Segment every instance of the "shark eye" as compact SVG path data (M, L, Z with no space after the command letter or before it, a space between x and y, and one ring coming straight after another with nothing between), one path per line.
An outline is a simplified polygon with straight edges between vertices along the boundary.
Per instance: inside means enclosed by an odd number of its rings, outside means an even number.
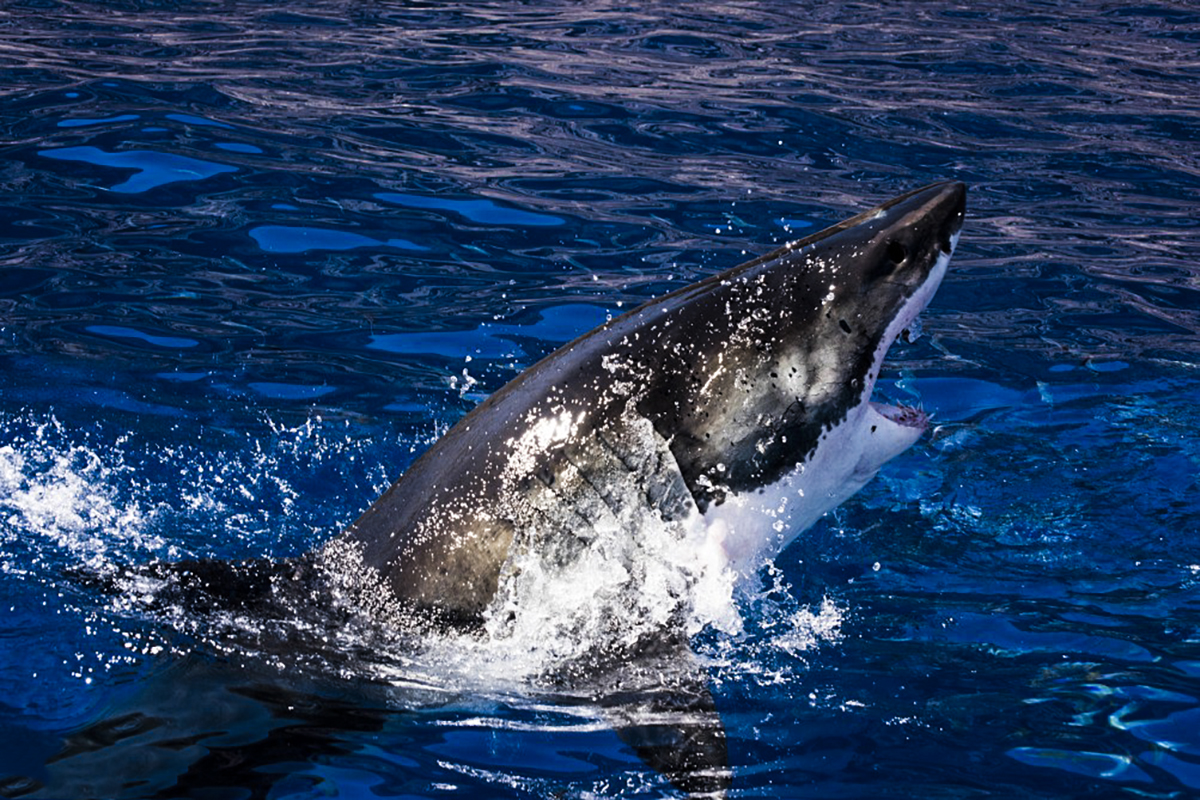
M901 266L907 261L909 254L905 244L894 240L887 243L882 258L877 261L873 268L872 278L877 279L888 279Z

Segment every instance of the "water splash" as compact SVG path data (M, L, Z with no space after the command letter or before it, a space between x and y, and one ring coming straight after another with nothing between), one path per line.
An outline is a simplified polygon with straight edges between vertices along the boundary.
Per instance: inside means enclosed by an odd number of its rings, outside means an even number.
M108 450L86 437L74 442L62 423L54 417L43 418L0 419L9 443L0 448L0 541L12 548L22 542L38 556L33 562L6 552L0 568L9 573L26 571L42 565L43 560L55 561L54 551L60 551L66 559L96 569L106 569L117 559L141 556L173 556L176 552L156 529L156 518L163 509L154 500L137 494L138 473L136 467L127 463L120 448L128 439L118 440L116 449Z

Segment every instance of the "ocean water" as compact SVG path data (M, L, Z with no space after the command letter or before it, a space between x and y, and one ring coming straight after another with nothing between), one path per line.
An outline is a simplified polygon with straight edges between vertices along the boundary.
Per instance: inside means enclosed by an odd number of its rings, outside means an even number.
M116 593L93 576L161 559L283 557L311 550L349 523L449 425L532 362L614 315L929 181L957 178L970 186L967 221L951 271L923 319L923 336L894 348L877 394L930 412L933 432L782 554L735 610L737 620L692 637L727 734L734 798L1174 798L1200 796L1200 10L1185 2L784 3L432 2L3 2L0 12L0 794L63 797L318 797L625 798L676 794L595 712L547 692L525 649L451 638L414 655L387 632L267 630L261 620L188 614L125 585Z

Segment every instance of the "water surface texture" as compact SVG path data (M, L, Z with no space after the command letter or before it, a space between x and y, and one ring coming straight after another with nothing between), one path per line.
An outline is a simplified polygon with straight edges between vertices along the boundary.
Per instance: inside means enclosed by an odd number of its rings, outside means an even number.
M312 664L232 612L219 626L106 589L87 576L161 558L289 556L321 544L354 518L448 425L535 360L615 314L927 182L957 178L972 187L959 252L915 342L896 346L879 393L931 412L937 427L857 497L796 541L738 608L742 625L695 635L727 731L736 798L1180 798L1200 793L1200 10L1186 2L635 3L585 2L0 2L0 794L121 797L662 797L674 791L600 720L538 696L512 666L519 654L449 642L418 660L348 633Z

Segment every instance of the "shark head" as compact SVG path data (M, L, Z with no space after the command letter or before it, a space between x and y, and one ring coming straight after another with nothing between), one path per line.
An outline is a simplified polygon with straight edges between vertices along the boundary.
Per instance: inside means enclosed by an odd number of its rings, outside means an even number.
M815 317L808 317L810 328L783 345L793 363L802 364L817 381L799 381L792 388L820 406L815 412L822 428L818 443L848 424L863 447L854 473L865 483L883 464L912 445L927 426L927 417L917 409L874 403L870 398L888 350L902 334L914 339L918 314L928 305L944 276L960 233L965 207L965 187L958 183L944 183L916 190L785 248L780 267L801 272L801 293L808 299L826 289Z
M927 416L919 410L872 402L871 395L890 345L914 325L944 277L962 225L966 190L960 183L940 183L914 191L661 300L678 305L672 343L661 342L657 375L673 375L669 391L647 392L641 409L665 434L703 517L735 566L747 572L868 482L882 465L912 445L928 426Z

